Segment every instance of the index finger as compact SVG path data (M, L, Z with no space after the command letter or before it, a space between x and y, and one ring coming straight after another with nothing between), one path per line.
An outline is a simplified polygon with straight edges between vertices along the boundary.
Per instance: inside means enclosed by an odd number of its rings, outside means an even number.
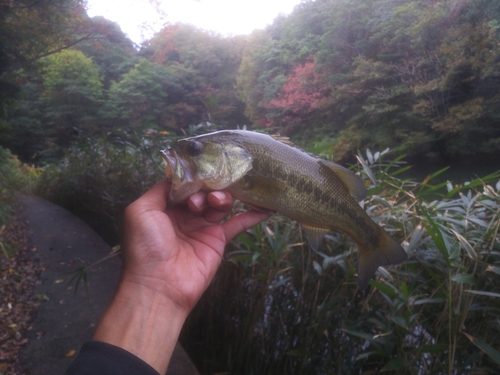
M250 210L237 215L233 216L228 220L224 223L220 225L224 231L226 239L226 243L228 242L238 235L251 228L259 223L268 219L273 213L265 211Z

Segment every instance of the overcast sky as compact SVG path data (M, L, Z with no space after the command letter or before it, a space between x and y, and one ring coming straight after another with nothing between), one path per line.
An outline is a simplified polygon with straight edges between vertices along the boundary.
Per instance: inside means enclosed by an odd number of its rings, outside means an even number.
M139 44L144 39L148 39L166 23L188 23L205 30L210 30L226 36L231 35L249 34L256 29L261 29L272 23L275 17L281 14L289 14L301 0L88 0L88 16L101 15L110 20L118 23L126 34L135 42ZM160 13L149 1L160 3ZM164 18L160 14L164 12Z

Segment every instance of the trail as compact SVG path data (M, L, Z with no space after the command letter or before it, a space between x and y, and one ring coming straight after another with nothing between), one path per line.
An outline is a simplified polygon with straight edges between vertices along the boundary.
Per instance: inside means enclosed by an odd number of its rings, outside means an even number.
M84 342L90 340L95 326L112 296L118 282L120 267L120 260L117 256L100 263L88 272L88 294L82 282L75 294L75 284L68 285L71 278L68 273L83 265L82 261L92 263L109 254L111 249L100 237L81 220L62 208L39 198L31 197L21 197L23 205L23 216L28 226L33 257L45 267L40 284L36 287L34 292L41 302L37 315L28 336L28 342L21 354L21 362L28 375L49 375L63 374ZM167 375L198 375L196 369L180 345L177 345Z

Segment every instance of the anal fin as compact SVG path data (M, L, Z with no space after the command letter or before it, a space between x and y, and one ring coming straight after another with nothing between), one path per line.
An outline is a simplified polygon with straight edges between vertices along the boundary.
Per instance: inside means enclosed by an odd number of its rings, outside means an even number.
M329 231L329 229L319 228L303 225L302 226L308 240L309 244L313 250L317 250L327 232Z

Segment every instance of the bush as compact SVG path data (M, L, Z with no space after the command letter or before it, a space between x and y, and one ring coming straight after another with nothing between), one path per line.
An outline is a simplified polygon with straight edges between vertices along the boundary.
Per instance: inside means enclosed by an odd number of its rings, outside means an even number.
M111 141L105 138L91 139L82 144L72 147L58 163L45 166L45 172L41 177L36 190L37 194L69 210L84 220L111 245L116 245L118 240L117 234L121 215L125 207L137 198L157 181L164 177L162 164L159 149L166 147L167 139L154 131L141 137L137 135L134 139L135 143L118 138Z
M16 203L16 192L28 194L32 193L37 180L41 172L41 169L21 163L15 156L11 154L9 150L0 147L0 256L10 256L12 252L11 246L4 238L6 227L10 220L11 214L15 207Z

